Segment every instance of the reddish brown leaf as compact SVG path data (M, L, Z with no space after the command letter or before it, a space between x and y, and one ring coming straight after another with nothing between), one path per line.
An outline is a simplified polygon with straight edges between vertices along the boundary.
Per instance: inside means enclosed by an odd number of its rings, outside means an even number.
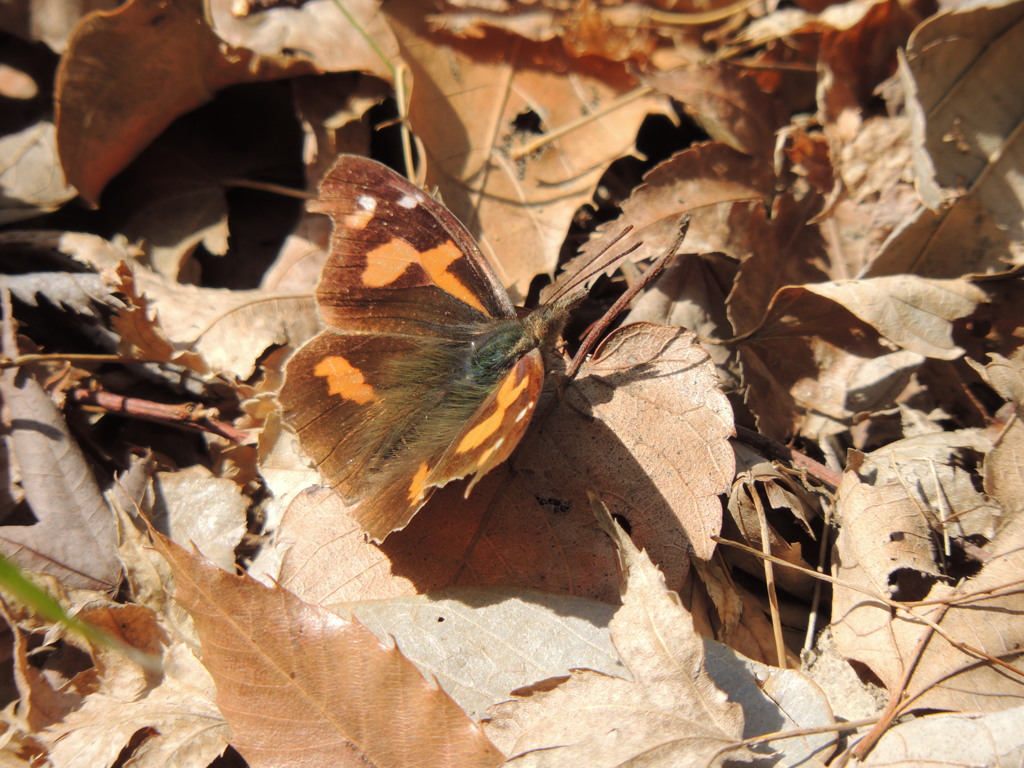
M231 727L232 743L252 766L365 766L368 761L375 765L415 768L426 766L461 768L498 765L503 757L478 728L443 691L425 679L395 646L388 647L354 619L346 619L302 601L283 588L266 588L248 577L229 574L161 537L157 544L173 568L177 598L193 617L203 649L202 660L217 685L217 704Z

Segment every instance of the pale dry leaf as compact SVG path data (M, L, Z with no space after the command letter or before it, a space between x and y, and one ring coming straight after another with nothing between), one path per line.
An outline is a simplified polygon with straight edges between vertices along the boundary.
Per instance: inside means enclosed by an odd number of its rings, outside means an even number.
M153 486L154 499L152 520L156 528L170 536L175 542L184 547L194 546L206 557L226 571L234 567L235 551L246 530L246 512L250 502L237 484L228 479L216 477L206 468L197 465L171 472L159 472L155 475Z
M1014 184L1012 169L1019 167L1024 145L1016 135L1024 116L1024 99L999 87L1000 73L1018 70L1024 63L1024 10L1017 2L994 2L932 17L921 24L910 38L903 78L913 84L916 100L909 104L915 139L915 162L918 188L926 204L936 210L953 191L966 189L984 203L986 209L1009 230L1016 241L1024 239L1020 223L1024 215L1019 202L1020 194L1008 194L1006 184Z
M577 60L556 49L497 32L483 40L459 40L431 32L415 4L385 5L414 81L408 113L410 124L425 147L426 183L437 186L443 201L479 240L514 302L523 301L536 274L552 274L566 231L577 208L590 200L601 175L611 162L633 152L637 129L648 114L672 114L667 98L639 89L635 79L624 67L593 59ZM532 139L570 125L577 127L517 161L509 155Z
M276 548L282 554L278 583L304 601L319 605L366 600L387 599L416 593L415 585L408 579L393 573L391 564L384 553L366 540L365 532L348 513L349 508L339 496L329 489L309 486L295 494L283 518L275 539Z
M320 324L311 294L269 293L261 290L235 291L178 284L131 260L130 273L121 265L127 255L122 247L93 236L72 234L61 236L60 249L108 276L120 268L120 276L109 278L124 287L130 279L134 294L140 297L135 306L144 311L141 316L124 321L123 333L143 353L161 359L168 356L195 369L231 374L242 380L250 378L267 349L284 344L296 347L316 333Z
M968 363L979 372L1000 396L1013 403L1019 408L1024 402L1024 350L1018 349L1010 359L994 352L989 352L989 362L983 366L972 360L968 359Z
M297 437L294 432L283 427L279 411L274 410L267 415L258 439L258 458L259 472L271 497L264 506L266 518L264 527L268 530L278 530L285 512L296 496L304 490L320 483L320 475L310 464L310 460L302 454Z
M1021 764L1024 760L1024 707L1016 707L1004 711L981 715L973 714L939 714L899 723L888 730L860 764L874 768L908 768L927 765L988 766L1005 766Z
M229 721L232 744L253 768L324 765L363 766L368 761L397 768L497 766L503 760L500 753L446 694L424 678L397 648L384 645L363 625L304 602L282 588L267 588L247 577L230 574L185 551L162 537L156 543L175 571L176 597L193 617L202 643L203 663L217 685L217 706Z
M955 587L936 585L925 596L930 603L914 609L915 617L896 611L860 592L836 585L834 590L832 630L842 654L866 664L888 688L890 695L904 698L906 709L972 710L987 713L1020 705L1024 698L1024 687L1019 677L955 647L917 618L917 614L937 623L952 639L1013 665L1018 664L1024 639L1024 605L1019 591L1006 587L1019 581L1024 562L1024 517L1012 516L986 548L990 555L980 573ZM848 567L844 558L836 576L876 592L885 587L867 580L864 568ZM925 635L930 636L920 659L914 667L905 691L898 690L919 643Z
M859 481L854 473L846 472L837 493L836 505L844 521L836 545L839 564L844 573L863 572L861 581L878 594L890 597L897 587L894 571L908 569L935 577L939 576L929 524L916 501L908 495L906 486L896 482L873 486Z
M265 6L242 17L232 11L239 6L227 0L215 0L208 5L212 30L227 44L251 51L261 57L298 58L310 62L318 72L362 71L387 81L394 79L394 66L398 64L398 47L394 36L380 10L377 0L347 0L343 10L330 0L313 0L293 6L289 5Z
M31 525L7 525L0 527L0 552L23 569L51 574L70 587L113 591L119 579L121 567L116 555L116 533L114 519L77 444L72 438L62 415L48 395L28 371L8 369L0 373L0 388L14 456L21 473L21 485L36 522ZM4 353L13 354L5 338Z
M1018 411L1007 424L994 427L993 432L998 428L998 433L994 435L995 445L990 453L986 456L983 469L985 491L1002 506L1003 511L1009 516L1019 516L1024 514L1024 425Z
M892 442L868 454L857 473L874 485L901 483L916 502L921 513L938 535L948 535L960 538L977 535L991 541L1005 512L976 486L977 475L964 468L972 451L986 455L993 447L992 436L981 430L964 429L929 433Z
M835 172L842 182L844 197L827 209L827 222L821 228L831 264L830 277L840 279L874 276L904 272L921 273L910 264L904 270L891 261L887 265L877 257L891 235L906 225L908 217L917 216L921 205L913 184L909 138L909 120L905 115L875 116L863 121L859 115L849 121L855 124L848 130L838 127L828 131L830 156L835 158ZM923 277L955 277L964 273L962 254L950 248L945 268L940 274L930 270Z
M42 121L0 136L0 206L0 224L7 224L24 219L31 218L56 209L78 194L65 180L57 155L55 126L50 121Z
M1000 86L1001 73L1024 67L1024 12L1016 2L981 3L929 18L919 26L909 40L906 56L901 58L900 75L908 96L907 109L914 129L914 159L917 189L934 214L922 214L915 224L914 240L920 244L915 262L925 265L946 259L949 250L970 255L976 272L996 271L1007 261L1020 262L1024 237L1021 181L1016 171L1021 165L1024 148L1019 129L1024 116L1024 98L1015 90L1007 91Z
M40 306L41 300L72 310L78 314L94 319L98 318L98 310L100 306L115 307L121 306L121 302L116 299L111 289L106 286L100 276L92 273L40 272L18 275L0 275L0 284L21 302L34 307Z
M691 616L680 606L677 595L666 588L663 577L604 511L604 524L618 545L624 579L622 605L610 623L613 643L633 677L632 682L582 669L552 690L493 707L487 729L512 756L509 766L545 766L607 768L630 765L675 766L686 764L720 766L724 760L748 762L756 758L741 742L744 718L739 703L728 701L725 693L714 684L705 667L704 641L694 632Z
M498 587L489 589L466 588L328 607L346 616L350 612L382 640L392 636L404 653L427 677L434 677L473 719L478 719L488 707L508 699L512 691L543 680L569 675L571 669L584 668L619 677L629 677L608 636L608 624L617 607L594 600Z
M925 277L951 278L966 274L983 274L1004 271L1007 265L1007 255L1015 247L1006 233L982 207L977 200L965 196L952 206L935 213L922 205L902 219L882 245L863 276L868 277L889 274L909 273Z
M951 360L964 353L953 341L951 322L972 313L978 304L986 300L985 291L972 283L961 279L939 280L919 278L909 274L869 279L826 283L802 286L807 290L834 301L877 329L880 334L906 350L928 357Z
M164 660L165 674L161 682L144 696L127 698L102 690L88 695L82 707L48 730L46 734L54 742L49 756L55 768L90 768L113 765L126 749L132 757L131 764L140 768L162 768L207 765L227 748L230 736L229 727L213 702L214 687L212 679L187 646L179 644L168 650Z

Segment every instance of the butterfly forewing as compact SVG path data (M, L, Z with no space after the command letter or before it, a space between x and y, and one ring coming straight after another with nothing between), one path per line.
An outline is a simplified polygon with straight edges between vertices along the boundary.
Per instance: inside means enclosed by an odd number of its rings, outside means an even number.
M513 305L469 233L450 212L419 189L378 163L355 156L342 156L322 182L318 201L310 209L330 215L334 224L330 253L322 274L316 297L321 314L327 326L352 331L385 332L419 335L444 335L446 324L479 322L491 318L514 317Z

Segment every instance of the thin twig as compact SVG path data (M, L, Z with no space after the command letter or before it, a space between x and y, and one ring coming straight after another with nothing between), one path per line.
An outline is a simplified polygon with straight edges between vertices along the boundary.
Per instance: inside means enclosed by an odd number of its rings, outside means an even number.
M73 402L83 405L92 405L109 412L171 424L213 433L239 444L251 441L248 433L229 424L212 418L211 410L195 403L169 404L134 398L103 391L94 391L82 388L76 388L68 391L68 398Z

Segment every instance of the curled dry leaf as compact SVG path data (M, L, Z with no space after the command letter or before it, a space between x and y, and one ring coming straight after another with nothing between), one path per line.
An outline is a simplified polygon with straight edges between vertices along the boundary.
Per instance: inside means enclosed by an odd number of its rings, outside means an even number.
M988 547L989 558L979 574L963 581L956 587L937 585L916 597L927 598L928 604L899 612L872 598L869 593L884 594L887 584L844 554L850 545L844 543L845 525L838 544L841 563L836 576L868 590L869 594L836 585L833 600L833 633L842 654L865 664L885 683L891 697L905 697L904 708L992 712L1022 704L1024 689L1019 676L978 657L971 649L998 658L1011 665L1018 665L1024 641L1024 601L1017 587L1024 564L1024 520L1018 515L1008 520ZM864 510L851 510L849 514L842 508L843 518L847 521ZM884 558L884 553L865 541L870 553ZM952 646L946 637L970 646L966 650ZM942 630L942 636L918 617L930 620Z
M72 438L62 415L48 395L28 371L8 368L0 373L0 394L4 403L13 456L21 472L21 483L25 498L37 522L31 525L0 525L0 552L23 569L52 574L67 586L107 591L116 588L121 569L116 552L116 531L113 516L77 443ZM12 357L12 346L5 337L4 352Z
M636 260L660 256L675 239L681 216L689 212L692 218L682 249L701 253L730 250L723 246L724 223L733 204L763 200L772 193L774 178L770 167L723 144L705 143L677 153L648 172L643 182L622 205L622 214L616 219L600 226L580 251L580 255L565 267L569 275L593 264L600 253L628 226L634 227L615 249L622 250L640 244L631 257Z
M54 765L63 768L91 768L115 764L119 757L129 756L134 764L142 766L180 765L207 765L227 748L230 737L229 727L213 702L213 680L187 645L177 644L165 653L162 680L150 689L130 695L104 681L100 691L90 694L81 707L50 728L45 735L54 742L49 755Z
M104 186L177 117L211 99L217 90L232 84L280 78L313 70L306 62L257 56L245 49L227 47L208 26L200 0L187 0L169 5L153 0L134 0L113 11L91 13L78 24L57 72L57 138L62 164L69 180L86 200L96 203Z
M175 577L176 598L194 619L203 650L202 661L217 685L217 704L231 728L231 743L253 768L320 765L365 766L367 762L388 766L469 768L500 765L502 756L481 731L440 688L425 679L395 646L387 647L355 619L344 618L300 600L285 589L264 587L247 576L231 575L159 536L156 543L170 564Z
M397 42L380 11L380 3L375 0L347 0L343 11L330 0L313 0L299 4L264 5L242 16L237 13L238 4L225 0L214 0L208 4L212 29L224 42L263 57L285 61L297 59L307 61L319 72L361 71L385 80L392 80L398 56Z
M286 344L296 346L316 332L319 322L311 295L202 288L175 282L137 263L123 246L91 235L70 233L60 237L60 249L104 274L129 300L128 307L120 311L116 321L125 351L146 359L173 361L197 371L229 374L244 380L252 376L260 359L270 347Z

